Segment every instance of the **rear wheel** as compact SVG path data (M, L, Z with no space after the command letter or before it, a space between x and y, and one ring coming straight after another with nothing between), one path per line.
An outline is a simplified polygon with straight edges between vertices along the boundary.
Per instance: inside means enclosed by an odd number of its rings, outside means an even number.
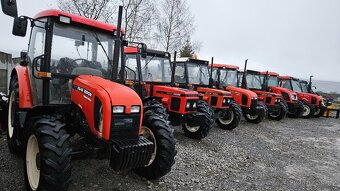
M19 86L17 76L13 76L11 79L10 88L9 87L10 92L8 102L8 107L7 130L7 142L9 150L12 153L18 155L22 154L22 140L19 133L20 127L18 116L19 106Z
M303 111L302 118L308 119L313 117L315 112L315 106L307 102L304 102L304 106L303 104L304 109Z
M153 154L149 163L147 166L140 168L134 170L136 174L137 174L148 179L157 179L161 177L170 172L172 166L175 162L174 158L177 152L175 148L175 139L173 133L173 131L168 124L168 122L159 114L155 110L146 108L147 112L144 115L144 117L141 132L142 136L149 140L149 141L153 142L154 146Z
M267 111L268 111L267 107L263 102L259 102L258 101L257 106L261 106L261 111L257 111L257 115L252 115L247 113L243 113L244 116L247 121L251 123L257 124L263 121L266 115L267 115Z
M314 114L314 118L318 118L322 116L323 116L327 109L327 107L323 106L319 106L318 108L317 106L315 113Z
M283 102L280 102L278 103L280 108L277 111L268 113L268 118L271 119L276 120L278 121L283 119L283 117L284 119L287 113L287 108Z
M24 168L25 176L25 181L27 190L67 190L68 187L71 181L71 157L72 149L70 148L69 141L70 136L65 129L65 124L52 117L44 117L41 119L36 121L28 130L26 136Z
M236 102L232 101L230 103L230 108L228 109L221 110L218 112L216 122L218 126L219 127L226 130L231 130L237 127L238 126L242 116L242 112L241 108Z
M187 124L183 124L182 126L186 136L187 136L194 139L201 139L207 136L213 124L213 113L211 113L211 111L210 107L205 101L199 100L198 103L197 108L197 112L198 112L202 113L204 117L203 122L201 125L197 126L188 126Z

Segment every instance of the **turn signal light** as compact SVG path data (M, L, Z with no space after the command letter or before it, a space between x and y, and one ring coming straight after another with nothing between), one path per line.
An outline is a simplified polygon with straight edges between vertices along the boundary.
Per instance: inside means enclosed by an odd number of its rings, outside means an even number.
M37 74L39 78L51 78L51 73L45 72L38 72Z

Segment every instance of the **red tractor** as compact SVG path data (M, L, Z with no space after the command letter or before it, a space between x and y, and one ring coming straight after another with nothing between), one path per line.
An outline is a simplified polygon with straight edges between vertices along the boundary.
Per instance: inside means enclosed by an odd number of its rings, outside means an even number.
M173 86L173 74L175 67L171 67L170 54L166 52L148 49L142 43L142 47L138 46L125 47L126 61L126 73L127 79L130 79L132 87L145 99L156 99L158 103L162 103L166 109L169 115L169 121L174 126L182 126L186 136L196 139L201 139L207 136L212 126L213 121L212 116L213 114L206 102L199 100L199 96L198 92Z
M291 118L299 118L302 116L304 109L303 103L302 102L298 100L297 95L296 93L288 89L279 86L279 74L275 72L271 72L265 71L267 72L261 72L262 78L262 84L264 88L267 91L282 95L282 101L284 102L288 109L287 116Z
M214 118L218 127L224 129L229 130L233 129L237 127L242 117L242 110L240 106L234 101L229 91L221 90L212 88L211 74L209 71L209 62L202 60L187 58L179 58L172 64L175 64L176 71L175 72L175 83L177 86L195 90L195 91L199 92L201 99L209 104L213 109L215 114Z
M265 84L262 83L261 74L259 71L247 70L245 66L245 70L242 74L242 88L251 90L251 91L255 92L258 96L258 100L259 100L266 104L266 105L268 109L268 116L270 119L277 120L281 120L285 118L288 109L286 104L283 101L281 94L274 93L269 91Z
M97 150L104 151L104 155L109 157L109 163L112 169L119 171L132 169L138 174L149 179L159 178L169 172L174 163L175 149L175 140L170 127L158 112L153 111L152 106L144 106L138 94L125 85L120 84L124 79L124 72L117 70L123 67L124 62L118 62L124 35L121 29L122 7L119 8L118 27L104 23L56 10L49 10L41 12L33 18L22 16L18 17L16 1L8 0L2 0L1 5L4 13L14 18L13 34L19 36L25 36L28 22L32 26L28 54L22 53L23 61L12 71L10 84L7 108L8 112L7 137L8 146L11 153L22 155L24 159L25 182L27 190L66 190L71 182L71 156L77 154L71 144L70 137L81 137L82 142Z
M311 93L308 93L308 89L306 89L301 87L301 83L299 79L289 76L279 76L280 82L280 86L291 90L295 92L296 92L298 98L304 105L304 111L302 117L305 118L310 118L314 117L317 118L323 116L324 112L326 111L326 107L321 96L316 95Z
M243 115L247 121L256 124L262 122L267 114L267 109L266 105L262 102L258 100L257 94L249 90L245 89L239 87L239 67L234 65L224 64L216 64L214 63L211 65L212 69L212 79L213 87L230 91L232 96L236 103L241 106Z

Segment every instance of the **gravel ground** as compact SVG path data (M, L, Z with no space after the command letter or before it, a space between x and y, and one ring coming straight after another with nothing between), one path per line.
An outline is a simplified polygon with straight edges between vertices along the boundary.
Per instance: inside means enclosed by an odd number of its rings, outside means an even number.
M241 122L240 126L232 131L226 131L216 128L212 129L208 137L200 141L193 140L185 137L179 127L174 133L178 141L177 147L178 153L176 157L176 163L169 174L157 181L147 181L130 172L116 173L111 170L106 160L90 160L74 161L73 166L73 182L69 190L191 190L325 190L340 190L340 120L322 118L309 120L299 119L286 119L280 122L268 120L258 125ZM7 148L5 137L2 135L0 145L0 190L24 190L23 183L22 160L10 154Z

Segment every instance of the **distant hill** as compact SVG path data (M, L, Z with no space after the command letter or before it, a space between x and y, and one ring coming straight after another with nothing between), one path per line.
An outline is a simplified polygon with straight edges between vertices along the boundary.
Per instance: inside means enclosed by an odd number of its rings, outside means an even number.
M317 89L313 91L319 91L327 93L333 93L340 94L340 82L328 81L317 80L313 80L313 87L314 85Z

